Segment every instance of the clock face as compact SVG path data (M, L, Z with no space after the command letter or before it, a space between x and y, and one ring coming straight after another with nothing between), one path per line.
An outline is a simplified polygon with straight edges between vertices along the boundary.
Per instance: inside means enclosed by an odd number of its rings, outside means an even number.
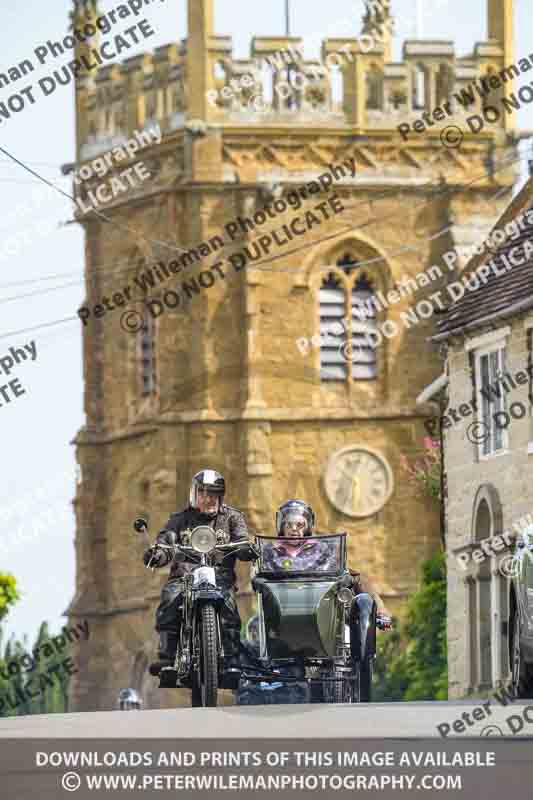
M365 447L350 446L335 452L329 460L324 473L324 481L326 493L333 506L344 514L351 517L367 517L376 514L390 498L393 488L393 480L392 471L385 458L378 453Z

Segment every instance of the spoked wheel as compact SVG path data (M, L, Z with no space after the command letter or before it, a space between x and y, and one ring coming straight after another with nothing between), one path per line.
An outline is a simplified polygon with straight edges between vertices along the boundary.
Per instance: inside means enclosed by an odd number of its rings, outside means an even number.
M341 671L335 670L334 677L335 677L334 688L334 698L333 702L338 703L354 703L354 683L351 675L349 676Z
M533 679L531 667L526 664L522 656L520 644L520 620L518 612L516 610L514 617L512 645L511 667L512 675L512 689L513 693L516 698L527 698L532 696L533 690Z
M204 605L201 609L201 639L200 662L200 681L201 705L205 707L216 707L218 691L218 662L217 639L217 623L215 609L212 605Z
M367 657L362 661L358 663L359 681L358 679L359 687L359 696L358 698L359 702L371 702L372 686L372 669L373 665L372 658Z
M354 702L353 679L344 672L338 669L329 670L323 673L322 680L315 690L315 697L318 698L310 701L312 702L339 703L350 703Z

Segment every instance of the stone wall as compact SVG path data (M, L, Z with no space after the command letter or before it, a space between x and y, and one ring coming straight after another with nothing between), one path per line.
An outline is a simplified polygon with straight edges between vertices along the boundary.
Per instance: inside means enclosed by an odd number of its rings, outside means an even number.
M469 416L445 431L445 452L448 489L447 510L448 588L448 641L450 698L482 693L505 683L509 677L509 654L510 581L500 572L501 559L513 553L512 540L532 512L530 485L533 477L533 430L527 384L512 389L507 396L507 409L513 402L521 402L527 410L522 420L512 418L507 429L508 445L506 451L480 460L477 446L468 439L467 431L474 418ZM522 314L497 327L475 331L475 336L487 333L493 337L506 330L509 334L500 340L506 347L506 370L512 376L528 367L527 334L525 324L532 325ZM450 373L449 406L458 409L462 403L471 403L472 385L469 358L463 347L458 343L450 348L448 358ZM474 551L479 550L480 532L481 538L509 533L510 544L491 556L473 558ZM486 528L481 529L478 514L480 500L485 500L490 513ZM489 651L483 676L476 661L484 656L479 652L481 632L481 650ZM460 554L466 554L461 565ZM486 604L483 594L486 585Z

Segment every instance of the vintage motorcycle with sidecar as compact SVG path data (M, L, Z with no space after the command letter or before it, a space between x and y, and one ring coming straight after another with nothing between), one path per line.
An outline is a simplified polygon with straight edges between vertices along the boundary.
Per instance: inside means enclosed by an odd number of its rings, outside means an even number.
M283 685L290 694L291 684L300 691L307 686L307 697L294 702L325 702L346 703L367 702L371 700L372 667L376 649L376 603L368 593L356 593L353 579L346 567L346 534L310 536L303 539L257 536L255 542L258 558L255 565L252 585L257 596L257 608L259 641L255 658L248 658L244 665L237 697L248 698L244 703L262 702L261 697L272 696L267 689L272 685Z

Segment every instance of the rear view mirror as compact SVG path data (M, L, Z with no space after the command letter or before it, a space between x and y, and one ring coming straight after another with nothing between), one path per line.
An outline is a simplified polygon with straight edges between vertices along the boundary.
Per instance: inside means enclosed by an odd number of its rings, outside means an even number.
M145 533L148 529L148 522L144 517L139 517L134 521L133 526L135 531L139 533Z

